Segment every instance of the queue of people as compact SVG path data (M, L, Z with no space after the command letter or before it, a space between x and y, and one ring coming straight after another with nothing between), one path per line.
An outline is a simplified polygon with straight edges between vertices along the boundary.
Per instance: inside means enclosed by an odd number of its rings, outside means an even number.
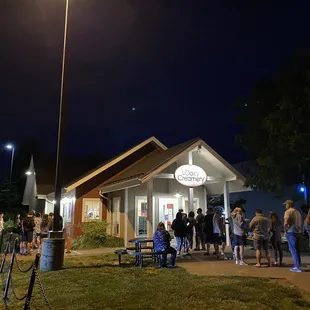
M275 212L270 212L269 217L264 216L263 211L259 209L256 210L255 216L251 221L245 217L242 208L236 208L231 211L230 217L226 219L222 216L220 208L208 208L205 216L199 207L196 218L193 211L189 212L188 216L180 209L171 225L176 241L176 249L170 246L171 238L170 234L166 229L164 223L159 223L156 231L154 235L154 245L155 251L164 253L162 263L166 267L167 254L171 254L170 261L170 266L175 267L175 258L190 255L190 251L206 251L204 255L210 256L210 246L214 245L214 254L217 259L228 259L225 253L226 243L225 224L229 225L229 229L232 252L231 258L237 265L249 265L245 262L244 251L247 240L247 233L252 231L253 237L253 246L256 251L256 267L261 267L262 250L264 251L267 261L267 266L283 266L283 252L281 246L281 234L284 227L289 248L294 261L294 267L289 270L293 272L301 272L301 263L299 247L300 236L303 231L310 236L310 209L303 225L301 214L295 208L292 200L287 200L284 204L286 208L283 225L281 220ZM271 263L270 244L273 250L273 264ZM195 239L196 246L193 250L193 240Z
M37 213L31 213L27 214L24 218L20 217L17 227L17 231L20 237L20 255L30 255L34 250L41 251L41 240L47 237L48 231L52 230L53 224L53 213L48 214L44 214L42 218L41 213L35 212Z

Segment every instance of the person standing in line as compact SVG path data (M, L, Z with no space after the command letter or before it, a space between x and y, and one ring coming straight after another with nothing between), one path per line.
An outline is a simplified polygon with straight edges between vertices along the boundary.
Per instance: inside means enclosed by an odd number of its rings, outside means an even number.
M310 208L309 208L307 216L304 223L304 231L307 235L309 240L309 248L310 246Z
M185 234L183 240L184 255L189 255L190 245L190 234L192 229L191 224L191 223L188 218L186 213L182 213L182 218L184 222L185 228Z
M187 237L189 242L189 249L192 250L193 250L193 246L194 232L194 228L196 223L194 211L190 211L188 215L187 222L187 223L191 223L188 226L188 233Z
M198 208L197 210L196 223L195 227L196 237L196 246L195 251L200 251L200 244L201 246L201 250L205 250L205 248L204 237L203 232L204 216L201 208Z
M271 222L271 234L272 232L271 241L274 252L274 265L277 266L282 266L283 258L283 252L281 246L281 236L282 224L278 216L275 212L270 212L269 218Z
M41 218L41 214L37 212L36 213L34 217L34 224L33 241L33 249L35 249L35 248L40 250L40 246L41 224L42 220Z
M233 211L232 207L230 210L230 215L226 220L225 224L228 224L229 226L229 234L231 245L232 254L232 258L230 259L235 260L234 247L235 247L234 244L234 229L233 222L231 214Z
M33 238L34 224L33 215L32 213L28 213L30 214L26 215L23 221L23 227L24 239L27 245L26 244L27 252L24 254L27 255L31 255L31 250Z
M40 229L41 227L41 240L48 237L49 225L49 223L48 214L44 214L42 220L41 225Z
M271 223L269 219L263 215L263 213L261 209L256 209L256 215L252 220L249 225L251 230L253 231L254 237L253 239L254 247L256 251L256 256L257 262L255 266L257 267L261 267L261 253L262 247L265 252L268 263L268 267L272 266L271 265L270 255L269 248L269 239L270 235Z
M218 208L216 208L213 217L213 231L212 242L214 246L215 252L215 254L218 260L220 258L219 247L219 246L221 243L221 234L223 229L222 228L221 218L220 209Z
M214 213L212 208L208 207L207 212L207 213L204 218L204 224L203 228L204 238L205 243L207 246L207 252L203 254L210 257L210 246L213 242L213 221Z
M248 265L244 260L244 241L245 233L244 226L246 222L246 221L243 217L243 213L241 208L237 207L238 208L235 208L231 215L233 221L234 237L234 250L235 254L236 264L244 265Z
M299 211L295 209L293 200L288 200L284 203L286 210L284 216L284 229L286 233L286 237L288 242L289 249L293 258L294 262L294 267L289 270L292 272L302 272L301 267L301 262L299 246L299 242L302 231L302 219L301 215Z
M173 231L174 229L174 233L177 243L177 256L180 257L186 231L185 223L183 219L183 216L181 212L177 212L176 217L173 221L171 227Z
M220 238L221 240L220 255L222 259L226 260L229 258L225 255L226 243L226 230L225 223L225 219L221 214L220 220L220 227L221 231ZM220 212L221 213L221 209Z

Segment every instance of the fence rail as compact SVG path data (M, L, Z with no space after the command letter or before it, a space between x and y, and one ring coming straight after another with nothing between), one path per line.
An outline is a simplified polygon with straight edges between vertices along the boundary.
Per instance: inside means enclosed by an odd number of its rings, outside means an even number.
M12 232L6 240L5 249L2 258L0 269L0 273L3 280L3 301L6 309L9 309L9 299L8 297L10 290L16 300L21 301L25 300L24 310L30 310L30 305L31 299L35 283L37 283L39 287L40 294L43 298L48 309L50 310L52 309L49 303L47 298L41 281L39 276L38 269L39 264L40 260L40 255L41 254L37 253L34 260L29 267L23 269L20 264L17 258L16 253L18 239L15 239L11 259L8 267L6 280L4 280L5 276L5 272L4 268L7 262L8 254L10 250L10 245L12 237ZM12 274L14 270L19 272L25 274L32 271L27 291L23 296L17 296L15 289L12 279ZM17 268L13 268L15 265ZM2 235L0 238L3 238Z

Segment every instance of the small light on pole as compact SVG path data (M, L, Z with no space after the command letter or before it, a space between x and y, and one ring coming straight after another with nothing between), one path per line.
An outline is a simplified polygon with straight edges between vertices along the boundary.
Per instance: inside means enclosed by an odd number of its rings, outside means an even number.
M10 178L9 180L11 185L12 178L13 166L14 161L14 157L15 149L13 145L9 143L8 145L7 143L6 147L5 145L6 149L10 150L12 155L11 156L11 161L10 174Z
M301 185L300 185L298 189L300 193L302 193L304 196L304 200L307 205L308 202L307 189L305 185L303 184Z
M303 193L305 192L305 188L302 184L299 188L299 190L302 194Z

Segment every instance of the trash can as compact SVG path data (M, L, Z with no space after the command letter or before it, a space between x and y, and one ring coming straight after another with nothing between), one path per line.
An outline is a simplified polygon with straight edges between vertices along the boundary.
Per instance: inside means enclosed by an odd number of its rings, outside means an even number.
M40 265L40 270L43 271L52 271L59 270L63 268L64 258L65 238L55 238L51 239L45 238L43 240L42 247Z

